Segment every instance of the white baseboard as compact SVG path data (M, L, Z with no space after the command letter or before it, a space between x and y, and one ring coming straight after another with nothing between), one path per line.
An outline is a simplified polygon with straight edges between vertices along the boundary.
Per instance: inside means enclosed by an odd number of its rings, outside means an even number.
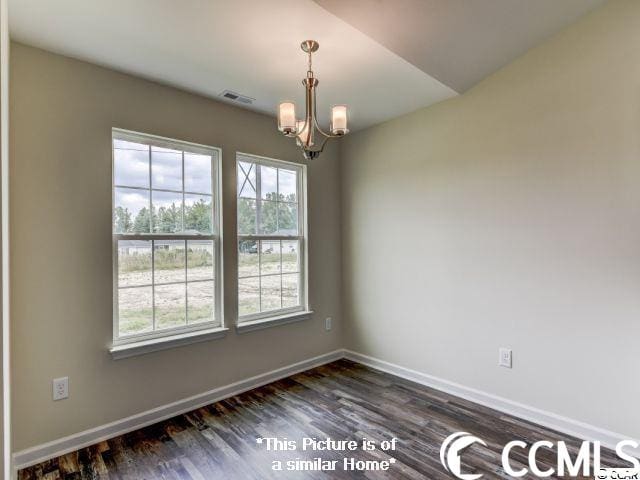
M258 387L303 371L337 360L344 357L344 350L336 350L331 352L271 371L166 405L137 414L120 420L14 453L13 458L14 471L36 464L41 462L138 429L187 412Z
M625 440L632 440L634 438L610 431L582 422L520 403L485 392L391 363L369 356L345 349L345 358L388 373L450 394L493 409L534 423L553 430L584 440L595 441L600 441L603 446L614 449L618 442ZM626 448L625 452L640 458L640 449L634 450Z
M40 445L14 453L13 458L14 473L18 470L38 463L135 430L187 412L303 371L344 358L450 394L493 409L581 439L601 442L603 446L614 448L619 441L632 439L630 437L520 403L372 357L348 350L337 350L274 370L197 395L107 424ZM627 449L628 453L634 454L640 458L640 451L633 452Z

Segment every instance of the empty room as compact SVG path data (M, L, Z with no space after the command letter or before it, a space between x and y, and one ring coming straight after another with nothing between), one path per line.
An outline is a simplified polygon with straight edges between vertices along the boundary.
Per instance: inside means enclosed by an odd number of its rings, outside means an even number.
M0 205L1 315L0 480L206 480L319 479L468 480L561 478L634 479L640 471L640 0L0 0Z

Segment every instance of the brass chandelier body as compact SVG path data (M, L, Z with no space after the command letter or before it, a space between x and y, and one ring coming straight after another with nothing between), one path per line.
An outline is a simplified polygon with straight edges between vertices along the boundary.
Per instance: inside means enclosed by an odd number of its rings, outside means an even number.
M331 118L330 133L325 132L320 126L317 119L316 94L318 80L314 75L312 68L312 54L318 50L320 44L313 40L307 40L301 43L301 48L308 56L308 65L307 76L302 81L305 91L305 115L303 120L297 120L295 113L295 105L291 102L284 102L279 105L278 118L278 129L287 137L295 138L302 150L305 158L309 160L317 158L322 152L328 139L342 137L348 133L347 124L347 107L343 105L333 105L331 112Z

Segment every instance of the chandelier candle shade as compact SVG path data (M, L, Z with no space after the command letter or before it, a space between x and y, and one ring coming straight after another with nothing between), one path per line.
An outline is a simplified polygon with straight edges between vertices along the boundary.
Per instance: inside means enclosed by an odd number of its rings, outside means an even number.
M313 40L307 40L301 43L302 50L308 54L308 66L307 77L301 82L305 88L305 117L301 120L296 118L295 104L291 102L280 103L278 111L278 130L288 137L295 138L302 150L305 158L309 160L317 158L323 150L328 139L340 137L346 135L349 131L347 127L348 117L347 105L336 105L332 107L329 133L324 132L317 122L316 101L316 92L318 81L312 69L312 53L318 50L319 44Z

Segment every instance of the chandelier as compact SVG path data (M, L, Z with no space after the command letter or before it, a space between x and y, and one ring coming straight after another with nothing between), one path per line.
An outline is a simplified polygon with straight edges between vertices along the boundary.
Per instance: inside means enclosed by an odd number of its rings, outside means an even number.
M347 124L347 105L336 105L332 107L329 133L324 132L317 122L316 101L316 90L318 83L318 79L314 77L312 69L312 53L318 51L319 43L313 40L306 40L301 43L301 49L308 54L308 69L306 78L302 80L305 90L305 105L306 111L303 121L296 118L295 106L294 102L284 102L279 105L278 114L278 128L285 136L294 138L303 151L304 157L309 160L315 159L321 154L328 139L342 137L348 133Z

